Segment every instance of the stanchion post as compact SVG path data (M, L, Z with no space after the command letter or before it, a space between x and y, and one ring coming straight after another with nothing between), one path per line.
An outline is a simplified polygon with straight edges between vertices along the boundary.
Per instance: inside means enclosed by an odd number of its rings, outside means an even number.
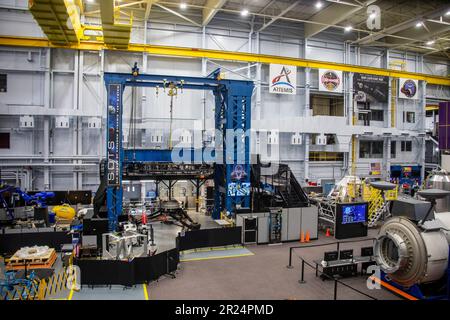
M338 283L337 279L334 279L334 300L337 300L337 287Z
M305 262L303 258L302 257L301 272L301 278L298 282L301 284L305 283L306 281L304 279L304 272Z
M290 269L293 268L292 263L292 247L290 247L289 250L289 263L287 267L288 268Z

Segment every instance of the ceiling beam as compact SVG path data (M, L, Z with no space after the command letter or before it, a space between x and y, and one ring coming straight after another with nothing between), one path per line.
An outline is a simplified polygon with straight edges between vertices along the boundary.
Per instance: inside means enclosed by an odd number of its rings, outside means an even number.
M450 26L443 25L439 24L434 24L429 22L425 24L427 25L427 29L425 32L424 28L417 28L413 27L402 31L395 34L397 36L399 36L412 39L412 41L406 41L402 39L398 38L386 37L385 41L388 43L401 45L413 43L423 41L436 40L435 37L450 31Z
M187 21L196 26L201 27L202 27L202 25L191 19L174 10L171 9L158 3L154 3L154 5L159 7L162 9L166 10L166 11L171 13Z
M407 29L412 29L416 26L414 25L422 18L418 16L404 21L392 26L386 28L380 31L371 34L365 37L359 39L353 42L353 44L358 44L363 45L371 43L379 40L391 34L397 34ZM442 12L447 9L444 7L440 7L439 9L430 11L421 16L429 18L427 19L432 19L442 15Z
M140 0L142 1L137 1L123 4L114 6L117 9L121 9L138 5L146 3L149 0ZM87 16L93 16L100 13L100 10L92 10L94 11L85 12L84 15ZM152 2L158 1L160 0L155 0ZM136 10L138 9L133 8Z
M216 14L223 6L227 1L228 0L207 0L205 6L202 11L203 18L202 21L202 25L205 26L211 21Z
M315 22L333 25L339 24L341 22L349 18L359 11L372 3L376 2L376 0L367 0L362 5L349 8L349 6L338 2L334 3L323 9L317 13L311 18L309 23L305 24L305 38L310 38L327 29L329 27L322 25L317 24L313 24L310 22Z
M287 13L290 11L300 3L300 1L297 1L295 2L285 9L278 15L272 18L271 19L271 20L264 24L258 31L259 32L263 31L265 29L282 17Z
M146 0L146 4L144 17L144 21L148 21L151 9L152 6L154 2L159 1L157 0Z

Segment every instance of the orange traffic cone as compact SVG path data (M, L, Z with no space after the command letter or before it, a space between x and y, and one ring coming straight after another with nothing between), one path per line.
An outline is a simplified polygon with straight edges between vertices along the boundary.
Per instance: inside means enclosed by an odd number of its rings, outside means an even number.
M308 242L306 243L310 242L310 234L309 229L306 233L305 242Z
M304 235L303 231L301 231L301 233L300 242L303 243L305 242Z
M330 231L328 227L326 230L326 237L330 237L331 235L330 236Z

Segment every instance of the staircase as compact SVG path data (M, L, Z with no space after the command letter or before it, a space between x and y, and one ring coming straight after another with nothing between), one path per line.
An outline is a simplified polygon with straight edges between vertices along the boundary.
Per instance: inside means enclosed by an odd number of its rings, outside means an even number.
M382 196L380 190L378 190L371 188L371 192L369 200L368 217L368 226L370 227L374 227L378 221L383 215L386 211L388 207L388 201L385 201Z
M290 169L287 165L281 165L279 172L280 181L285 182L277 188L279 195L284 199L284 206L288 208L291 207L303 207L308 205L309 200L306 194L301 187L294 175Z
M379 207L378 207L370 214L369 215L368 227L375 227L378 221L388 209L389 202L385 201L384 202L383 201Z
M285 202L286 206L291 207L302 207L303 205L302 206L303 203L298 195L291 189L289 190L280 190L279 192L281 196Z
M303 207L308 206L309 200L306 194L301 187L288 165L279 163L277 172L270 175L262 175L259 165L252 165L251 171L252 173L251 177L253 186L270 186L270 195L263 192L255 193L253 194L254 202L258 207L271 206L281 206L285 208L296 207ZM266 193L268 190L266 187Z

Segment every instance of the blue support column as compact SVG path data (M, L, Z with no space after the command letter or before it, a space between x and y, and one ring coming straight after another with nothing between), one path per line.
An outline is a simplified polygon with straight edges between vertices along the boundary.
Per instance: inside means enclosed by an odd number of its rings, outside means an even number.
M225 123L224 125L225 117L225 105L226 107L225 95L226 91L224 87L218 87L214 90L215 100L215 124L216 134L215 138L216 158L216 162L214 166L214 186L215 190L214 199L214 209L212 215L213 219L219 219L221 213L224 209L224 204L226 192L226 187L224 183L225 179L224 175L225 171L224 159L225 159L224 133Z
M216 163L214 164L215 202L213 217L217 219L222 211L232 213L237 204L243 207L250 207L250 194L239 192L229 193L230 183L238 187L234 190L250 190L250 146L248 132L250 128L251 114L251 98L254 86L252 81L226 80L219 80L220 70L216 71L206 78L157 75L110 73L104 75L108 101L107 112L107 157L106 161L107 171L107 201L109 224L111 231L116 230L118 217L122 212L122 171L123 163L162 161L173 162L171 150L162 150L158 152L147 150L133 150L133 153L125 152L122 147L122 97L125 86L154 87L166 88L171 81L186 89L205 90L212 90L215 96L215 127L223 137L216 137L216 146L221 149L214 154ZM234 146L230 146L232 155L227 159L227 147L224 143L227 137L227 129L232 131L228 133L234 136ZM194 158L204 163L213 159L203 159L203 150L191 149L191 155L202 155ZM236 171L237 164L240 171L239 177L233 176L233 171Z
M215 177L216 196L215 201L216 201L213 216L216 219L220 217L220 212L224 210L228 214L232 214L238 205L243 208L250 208L250 146L249 135L251 116L251 97L253 89L253 83L244 84L236 84L228 81L224 87L216 95L216 129L222 132L223 137L220 142L217 138L216 143L223 143L223 165L217 165Z

